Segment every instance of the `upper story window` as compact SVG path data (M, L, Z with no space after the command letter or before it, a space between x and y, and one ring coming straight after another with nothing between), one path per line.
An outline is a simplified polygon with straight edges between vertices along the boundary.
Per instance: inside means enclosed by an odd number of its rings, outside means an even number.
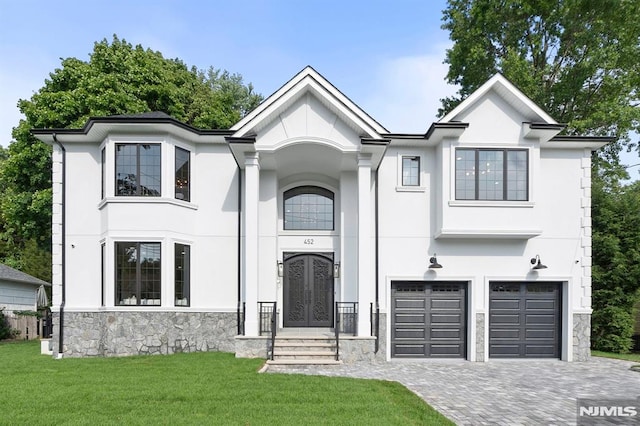
M484 200L528 201L528 151L523 149L474 149L458 148L456 152L455 172L456 176L455 188L456 200Z
M175 149L175 198L179 200L190 201L190 151L177 147Z
M420 156L402 156L402 186L420 186Z
M115 167L116 165L115 190L115 196L161 196L161 148L160 144L116 144Z
M101 199L104 199L106 194L106 148L102 148L101 153Z
M284 194L284 230L334 230L334 193L324 188L313 186L302 186L288 190Z

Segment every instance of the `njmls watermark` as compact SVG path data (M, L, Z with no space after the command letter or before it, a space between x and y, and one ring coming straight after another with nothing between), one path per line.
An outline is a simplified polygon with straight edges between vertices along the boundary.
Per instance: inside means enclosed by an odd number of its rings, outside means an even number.
M640 396L636 399L577 399L577 426L588 425L613 424L640 424Z

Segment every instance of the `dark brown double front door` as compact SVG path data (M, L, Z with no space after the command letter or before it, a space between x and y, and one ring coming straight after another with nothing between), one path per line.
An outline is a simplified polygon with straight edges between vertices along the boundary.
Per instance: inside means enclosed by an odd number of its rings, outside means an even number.
M284 253L284 315L283 322L285 327L333 327L334 286L332 254L304 254Z

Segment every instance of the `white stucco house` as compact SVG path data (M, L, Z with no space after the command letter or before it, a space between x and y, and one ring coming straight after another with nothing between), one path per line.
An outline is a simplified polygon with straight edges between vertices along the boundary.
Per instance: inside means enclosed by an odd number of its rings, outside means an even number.
M476 362L496 358L551 357L573 362L589 357L591 302L591 254L590 177L592 152L609 142L610 138L558 136L564 128L502 76L497 74L442 119L430 125L424 134L391 133L312 68L306 67L228 131L196 129L161 113L91 118L83 129L34 129L35 136L53 146L53 281L54 351L58 356L117 355L204 350L232 351L238 356L267 356L270 350L269 313L275 304L276 339L292 334L331 337L340 319L339 358L345 362L390 360L398 358L461 358Z

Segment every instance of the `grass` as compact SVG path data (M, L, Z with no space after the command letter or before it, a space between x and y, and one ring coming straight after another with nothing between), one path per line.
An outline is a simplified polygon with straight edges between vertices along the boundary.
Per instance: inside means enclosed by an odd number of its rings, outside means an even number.
M0 376L3 380L0 395L0 424L92 424L143 424L304 425L317 424L346 425L398 425L453 424L400 384L388 381L277 374L258 374L263 359L236 359L232 353L202 353L114 358L55 359L39 354L39 341L0 343Z
M606 352L592 350L590 355L594 356L612 358L638 362L640 363L640 353L636 353L622 354Z

